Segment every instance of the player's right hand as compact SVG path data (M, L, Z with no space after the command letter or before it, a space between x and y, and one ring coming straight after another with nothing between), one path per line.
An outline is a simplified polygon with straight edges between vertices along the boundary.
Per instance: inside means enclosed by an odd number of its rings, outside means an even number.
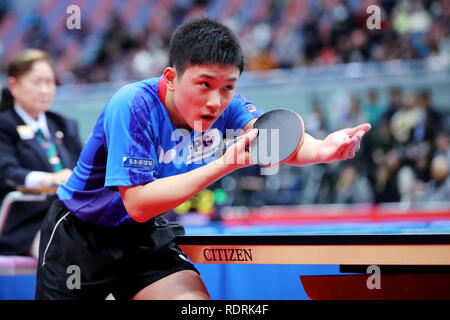
M238 141L229 147L225 152L221 159L225 164L230 166L233 170L248 166L256 164L251 161L250 151L248 147L253 140L257 137L258 133L258 129L253 128L246 133L238 138Z

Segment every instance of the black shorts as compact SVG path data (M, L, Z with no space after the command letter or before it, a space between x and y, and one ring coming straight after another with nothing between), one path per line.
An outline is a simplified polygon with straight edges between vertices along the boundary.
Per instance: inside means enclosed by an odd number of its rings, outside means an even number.
M184 234L184 230L181 225L168 222L166 218L160 216L152 219L145 223L136 223L115 227L104 227L82 222L66 209L60 201L56 200L51 206L42 224L39 254L39 262L37 276L36 299L105 299L111 292L115 299L130 299L142 289L154 282L176 272L183 270L192 270L198 272L194 266L174 243L175 236Z

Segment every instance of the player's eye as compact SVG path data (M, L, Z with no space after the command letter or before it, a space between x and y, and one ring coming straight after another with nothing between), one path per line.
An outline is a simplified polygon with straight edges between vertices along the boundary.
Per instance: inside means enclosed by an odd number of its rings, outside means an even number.
M201 82L200 85L205 88L209 88L208 89L211 87L209 83L207 82Z
M233 90L235 88L231 85L227 85L229 86L226 86L224 90L228 92Z
M29 81L29 83L33 84L31 85L39 86L41 82L38 78L31 78Z

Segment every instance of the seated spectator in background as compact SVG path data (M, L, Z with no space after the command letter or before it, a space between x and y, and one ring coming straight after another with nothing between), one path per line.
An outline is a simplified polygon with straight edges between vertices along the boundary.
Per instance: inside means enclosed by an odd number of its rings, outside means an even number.
M375 203L381 203L398 202L400 199L400 193L398 188L397 177L398 170L394 172L392 170L387 164L383 164L376 167L374 185Z
M66 181L71 174L72 169L75 165L82 147L79 137L77 123L53 112L48 111L53 102L56 90L55 76L51 60L45 52L35 49L29 49L19 54L9 63L7 72L8 80L8 86L2 92L0 120L0 203L6 194L20 186L28 188L42 188L56 186ZM37 255L37 251L31 246L38 243L36 236L42 220L52 201L47 202L25 202L13 204L7 218L0 237L0 254L7 255Z
M410 93L406 98L402 106L393 115L390 122L392 134L396 141L400 144L404 144L410 140L413 128L415 128L418 123L420 119L422 114L422 110L418 107L418 103L414 95Z
M383 162L385 158L387 153L394 149L396 142L393 136L391 131L390 124L387 119L383 118L375 129L370 137L370 141L367 142L370 147L370 151L371 155L370 159L374 164L379 165Z
M410 97L413 101L414 106L411 110L416 117L409 134L406 133L408 137L406 141L402 141L403 155L404 163L410 165L414 171L416 178L422 182L427 182L430 178L430 167L431 157L434 152L434 143L436 138L442 127L441 122L443 117L440 112L436 110L432 107L430 94L428 90L424 90ZM398 115L396 114L393 119Z
M354 124L367 122L367 120L361 109L360 101L359 97L354 94L350 94L350 104L348 112L344 114L342 127L347 127L349 128L354 126L356 125Z
M10 1L8 0L4 0L0 1L0 24L7 15L10 9Z
M428 90L423 90L416 95L417 106L421 111L420 117L418 122L414 128L411 137L411 141L417 143L423 142L427 142L431 143L436 138L437 134L441 131L442 127L442 123L443 115L432 106L431 95Z
M247 65L248 70L251 71L260 71L273 69L277 67L277 63L275 58L272 53L268 50L264 50L264 51L259 52L256 56L248 60Z
M428 151L427 153L425 148L423 152L418 154L413 164L413 167L416 178L419 182L425 182L425 183L429 181L431 177L430 174L430 164L431 160L430 157L431 153Z
M360 203L372 203L374 199L373 195L373 191L368 179L364 176L359 175L357 168L355 166L347 164L343 168L340 175L336 185L336 193L334 202L337 203L351 204Z
M401 164L400 156L396 150L391 150L385 154L385 158L378 165L375 170L374 183L375 203L392 202L397 202L401 200L402 192L406 193L404 185L401 185L402 180L400 176Z
M395 113L400 109L402 105L403 95L402 89L398 87L391 87L389 91L389 100L387 109L384 113L382 117L382 118L390 120Z
M385 118L382 118L370 137L366 145L368 148L368 158L369 166L367 171L372 182L374 190L375 203L390 202L396 202L400 200L400 194L398 184L398 173L401 165L400 156L396 150L395 152L396 142L391 133L389 120Z
M435 154L443 154L447 156L449 163L450 161L450 133L449 133L445 131L440 131L437 135L434 142L434 146Z
M376 90L370 90L368 94L368 99L367 103L363 104L362 109L363 114L364 114L367 121L371 124L373 128L376 127L379 122L379 121L383 114L386 110L385 106L379 102L378 93Z
M242 169L234 178L236 182L236 187L234 191L234 200L233 205L251 207L257 207L266 204L267 200L268 199L264 199L264 192L266 181L266 177L260 174L259 167L255 166L251 166Z
M415 198L419 201L424 202L450 202L450 187L449 162L447 157L442 154L438 154L432 159L431 166L431 176L432 178L428 184L426 184L424 190Z
M306 123L308 123L308 132L312 135L321 139L325 138L330 130L328 126L326 117L318 100L315 100L312 106L310 111L306 114L304 118Z
M48 45L50 37L47 24L47 20L41 12L36 8L30 13L30 15L27 20L27 25L26 27L27 31L25 34L25 38L24 40L27 47L35 48L38 49L45 50Z

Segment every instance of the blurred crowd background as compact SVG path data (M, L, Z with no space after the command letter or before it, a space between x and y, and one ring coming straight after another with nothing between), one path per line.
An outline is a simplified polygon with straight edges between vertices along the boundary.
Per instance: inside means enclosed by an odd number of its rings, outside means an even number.
M334 66L402 61L424 62L434 70L444 71L447 77L442 80L439 99L435 100L433 84L408 87L405 83L392 81L389 86L374 87L369 84L357 90L346 90L342 101L325 104L319 91L317 97L301 102L309 105L302 110L308 132L320 139L331 131L369 121L373 128L355 159L335 164L298 168L283 166L278 175L261 176L257 167L246 168L221 180L211 187L220 204L248 206L341 203L428 202L448 201L450 197L450 99L445 87L449 90L450 53L450 0L193 0L172 0L158 1L142 0L14 1L0 0L0 69L2 74L9 58L25 47L41 48L48 52L56 62L58 81L63 86L130 81L159 75L167 64L167 51L170 37L176 26L188 19L207 15L221 20L233 29L241 40L246 58L246 70L264 77L264 71L273 76L273 70L314 70L317 66L323 71ZM82 29L76 30L65 29L66 9L69 4L80 5ZM381 29L370 30L366 24L369 14L365 11L369 5L378 5L381 10Z
M369 61L381 61L399 59L416 59L442 55L450 50L449 26L450 4L448 0L216 0L168 0L164 1L148 0L80 0L74 1L42 0L1 0L0 5L0 36L2 57L8 58L23 47L34 47L48 51L56 61L60 83L104 82L119 79L138 79L160 73L167 64L167 53L170 37L176 26L188 19L206 15L222 20L235 31L241 40L247 61L247 70L260 70ZM70 4L80 5L82 28L75 31L65 28L66 8ZM368 30L366 23L370 14L365 10L371 5L377 5L381 10L381 30ZM2 58L1 67L7 62Z

